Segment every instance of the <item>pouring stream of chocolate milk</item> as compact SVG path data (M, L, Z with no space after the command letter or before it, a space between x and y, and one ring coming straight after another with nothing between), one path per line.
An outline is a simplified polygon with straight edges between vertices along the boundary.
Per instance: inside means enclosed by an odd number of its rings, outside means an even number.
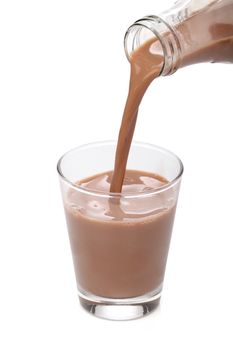
M110 192L121 193L124 178L129 151L133 136L136 123L139 105L150 83L160 74L163 63L163 56L152 54L153 46L157 44L154 39L148 41L133 53L131 60L131 73L130 78L129 91L125 107L121 125L119 134L113 175L111 183Z

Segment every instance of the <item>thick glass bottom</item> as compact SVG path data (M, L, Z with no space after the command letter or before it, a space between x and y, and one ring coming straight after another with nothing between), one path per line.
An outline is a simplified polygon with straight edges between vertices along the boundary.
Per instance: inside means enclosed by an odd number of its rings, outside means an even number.
M161 292L157 293L153 296L149 295L146 295L134 298L116 299L104 298L93 295L87 295L79 292L79 297L81 306L87 311L92 314L100 318L111 320L131 320L135 319L140 318L150 313L155 310L158 306L160 301Z

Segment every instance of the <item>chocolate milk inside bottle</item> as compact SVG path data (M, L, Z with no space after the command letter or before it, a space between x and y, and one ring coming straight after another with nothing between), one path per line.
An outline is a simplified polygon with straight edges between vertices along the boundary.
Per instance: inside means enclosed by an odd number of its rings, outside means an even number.
M137 39L132 41L130 49L126 44L131 67L129 91L121 124L115 158L115 167L110 171L100 174L94 174L91 178L77 179L77 185L90 190L96 190L117 193L141 193L158 188L167 184L168 180L159 174L148 173L134 169L127 169L127 161L136 123L139 106L145 92L153 80L161 75L167 75L174 72L177 68L200 62L228 62L233 63L233 1L209 1L208 5L200 9L180 7L181 1L171 12L166 12L163 20L150 16L141 20L130 29L127 35L128 41L132 32ZM165 269L176 204L175 202L165 210L155 212L151 211L149 215L128 217L123 206L118 202L112 202L104 198L95 203L91 202L87 204L83 195L71 190L65 207L70 239L78 287L82 291L86 291L91 294L107 298L132 298L161 290ZM155 37L154 32L145 38L140 36L144 29L139 30L142 23L146 24L147 28L155 26L157 33L162 30L161 35ZM73 203L75 196L79 204L79 209L73 209L69 203ZM151 203L145 198L143 205L150 207ZM158 196L157 201L165 199ZM191 6L194 2L185 2ZM169 54L169 47L174 49Z

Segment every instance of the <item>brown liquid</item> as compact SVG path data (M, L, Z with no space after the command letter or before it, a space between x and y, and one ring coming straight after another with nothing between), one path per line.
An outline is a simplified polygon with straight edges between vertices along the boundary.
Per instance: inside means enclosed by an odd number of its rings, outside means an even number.
M160 291L162 286L175 211L175 203L171 204L170 200L172 193L168 190L150 198L138 199L121 202L119 211L119 202L115 203L106 198L95 197L72 190L69 192L66 214L77 282L79 289L99 296L111 298L125 298L134 297L153 292ZM127 170L122 190L123 194L142 193L156 189L167 184L165 179L157 175L138 171ZM83 188L108 193L112 177L112 172L106 172L78 182ZM71 203L78 203L78 208Z
M155 39L148 41L133 53L131 60L131 70L129 91L123 116L119 134L115 160L114 172L113 175L110 190L112 192L120 193L122 188L129 151L133 136L136 123L139 105L144 95L146 90L150 84L160 73L163 62L163 57L158 55L157 56L153 54L153 46L156 45Z
M78 286L80 290L104 297L113 298L127 298L160 291L164 275L169 244L175 211L176 202L170 190L162 192L155 196L131 200L111 200L107 197L94 197L85 193L72 190L68 195L66 207L66 214L74 263ZM153 54L156 50L157 40L148 41L133 53L131 59L131 71L129 91L120 130L116 154L114 173L110 172L96 175L78 182L83 188L98 191L132 193L136 194L150 191L166 184L166 180L158 175L126 170L126 166L130 147L134 131L140 102L147 88L154 79L159 76L163 63L163 56ZM184 22L177 29L178 34L185 39L182 48L185 54L182 59L181 66L206 61L212 62L226 61L233 62L233 6L229 5L223 12L217 14L205 12L194 16ZM213 24L213 15L216 23Z
M183 55L181 63L181 67L192 64L202 62L233 62L233 3L227 3L223 8L219 9L218 5L213 11L211 7L204 11L197 13L179 25L176 29L182 48ZM111 192L121 192L128 156L137 118L138 110L142 98L151 82L159 76L164 61L162 56L153 54L153 52L158 52L155 46L159 44L157 39L151 39L134 51L131 57L131 70L129 91L123 116L119 134L115 160L114 172L111 185Z
M233 4L229 1L223 8L219 8L216 3L216 8L212 11L210 6L210 8L202 12L197 13L179 25L177 29L180 40L182 45L182 49L185 53L181 63L181 67L202 62L218 62L233 63Z

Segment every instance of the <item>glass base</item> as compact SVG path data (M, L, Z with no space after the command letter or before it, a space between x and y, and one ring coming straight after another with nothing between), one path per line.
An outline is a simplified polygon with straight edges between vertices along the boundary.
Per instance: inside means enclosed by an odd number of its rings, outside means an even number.
M157 294L153 296L149 295L145 295L142 297L119 299L113 299L103 298L92 295L85 295L79 292L79 298L81 306L87 311L92 314L100 318L111 320L131 320L143 317L149 314L153 311L158 307L160 301L161 293L157 293Z

